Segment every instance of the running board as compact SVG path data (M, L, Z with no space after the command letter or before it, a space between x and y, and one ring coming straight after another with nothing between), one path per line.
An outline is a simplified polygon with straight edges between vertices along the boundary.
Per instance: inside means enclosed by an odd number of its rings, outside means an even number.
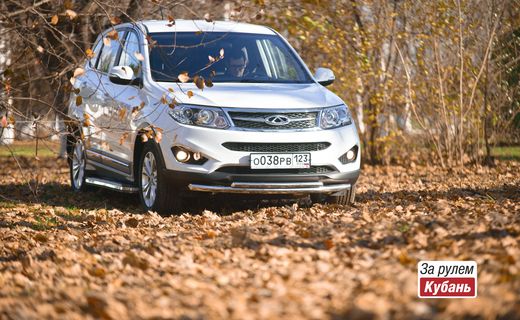
M121 182L116 182L98 178L88 177L85 179L85 183L91 185L110 189L122 192L129 193L134 193L138 192L138 188L136 187L120 183Z

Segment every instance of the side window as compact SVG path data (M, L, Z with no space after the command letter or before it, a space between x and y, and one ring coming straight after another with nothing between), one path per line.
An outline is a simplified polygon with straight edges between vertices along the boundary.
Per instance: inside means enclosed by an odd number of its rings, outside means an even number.
M121 66L130 66L133 70L136 77L139 75L141 68L141 62L137 58L141 52L140 50L138 38L135 32L129 32L126 39L123 50L120 57L118 65Z
M118 35L118 39L115 40L107 38L103 40L104 44L102 49L101 54L97 63L97 69L102 72L108 73L113 66L119 50L121 46L121 42L123 38L125 31L119 31Z
M88 60L89 62L89 66L92 68L94 68L103 44L103 43L100 38L96 43L92 51L93 51L93 57Z

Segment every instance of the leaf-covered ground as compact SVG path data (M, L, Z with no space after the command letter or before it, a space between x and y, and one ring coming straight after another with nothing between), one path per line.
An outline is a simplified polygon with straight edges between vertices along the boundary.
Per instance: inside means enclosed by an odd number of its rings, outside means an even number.
M37 162L21 159L20 164L25 170L23 176L12 159L2 158L0 182L0 319L80 318L135 319L276 318L387 319L520 318L520 162L500 162L496 168L449 169L419 166L365 167L359 182L356 207L306 205L304 201L246 201L242 198L195 199L191 212L179 216L163 217L153 213L141 213L135 196L100 190L79 194L69 191L67 170L64 161L45 158ZM475 260L478 265L478 299L418 299L416 265L419 260ZM36 177L42 182L37 188L30 180ZM36 199L26 182L39 194Z

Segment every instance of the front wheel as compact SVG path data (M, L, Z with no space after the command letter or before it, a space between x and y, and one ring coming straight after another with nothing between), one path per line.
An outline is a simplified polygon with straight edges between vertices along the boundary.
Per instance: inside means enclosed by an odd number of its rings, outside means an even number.
M139 163L139 168L137 177L140 197L143 207L148 211L155 211L163 215L177 212L181 209L180 204L180 197L176 189L167 180L163 172L164 166L160 157L159 150L157 146L152 142L147 142L143 149Z
M350 190L345 190L332 195L315 194L311 194L311 201L314 203L322 203L342 205L352 205L355 203L355 199L356 185L352 185Z
M86 168L86 161L85 150L83 142L78 138L76 138L73 147L69 160L69 165L71 185L72 189L76 192L84 191L86 188L85 184Z

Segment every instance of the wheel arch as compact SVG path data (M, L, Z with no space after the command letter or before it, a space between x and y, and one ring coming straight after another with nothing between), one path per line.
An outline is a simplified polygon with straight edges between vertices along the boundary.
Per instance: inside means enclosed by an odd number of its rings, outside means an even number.
M137 181L137 177L140 163L141 154L143 150L146 143L150 142L154 144L158 151L160 158L158 159L162 164L164 168L165 164L164 157L160 144L153 139L149 139L148 142L143 142L141 136L145 129L151 125L147 123L142 123L136 131L134 143L133 154L133 169L134 181Z

